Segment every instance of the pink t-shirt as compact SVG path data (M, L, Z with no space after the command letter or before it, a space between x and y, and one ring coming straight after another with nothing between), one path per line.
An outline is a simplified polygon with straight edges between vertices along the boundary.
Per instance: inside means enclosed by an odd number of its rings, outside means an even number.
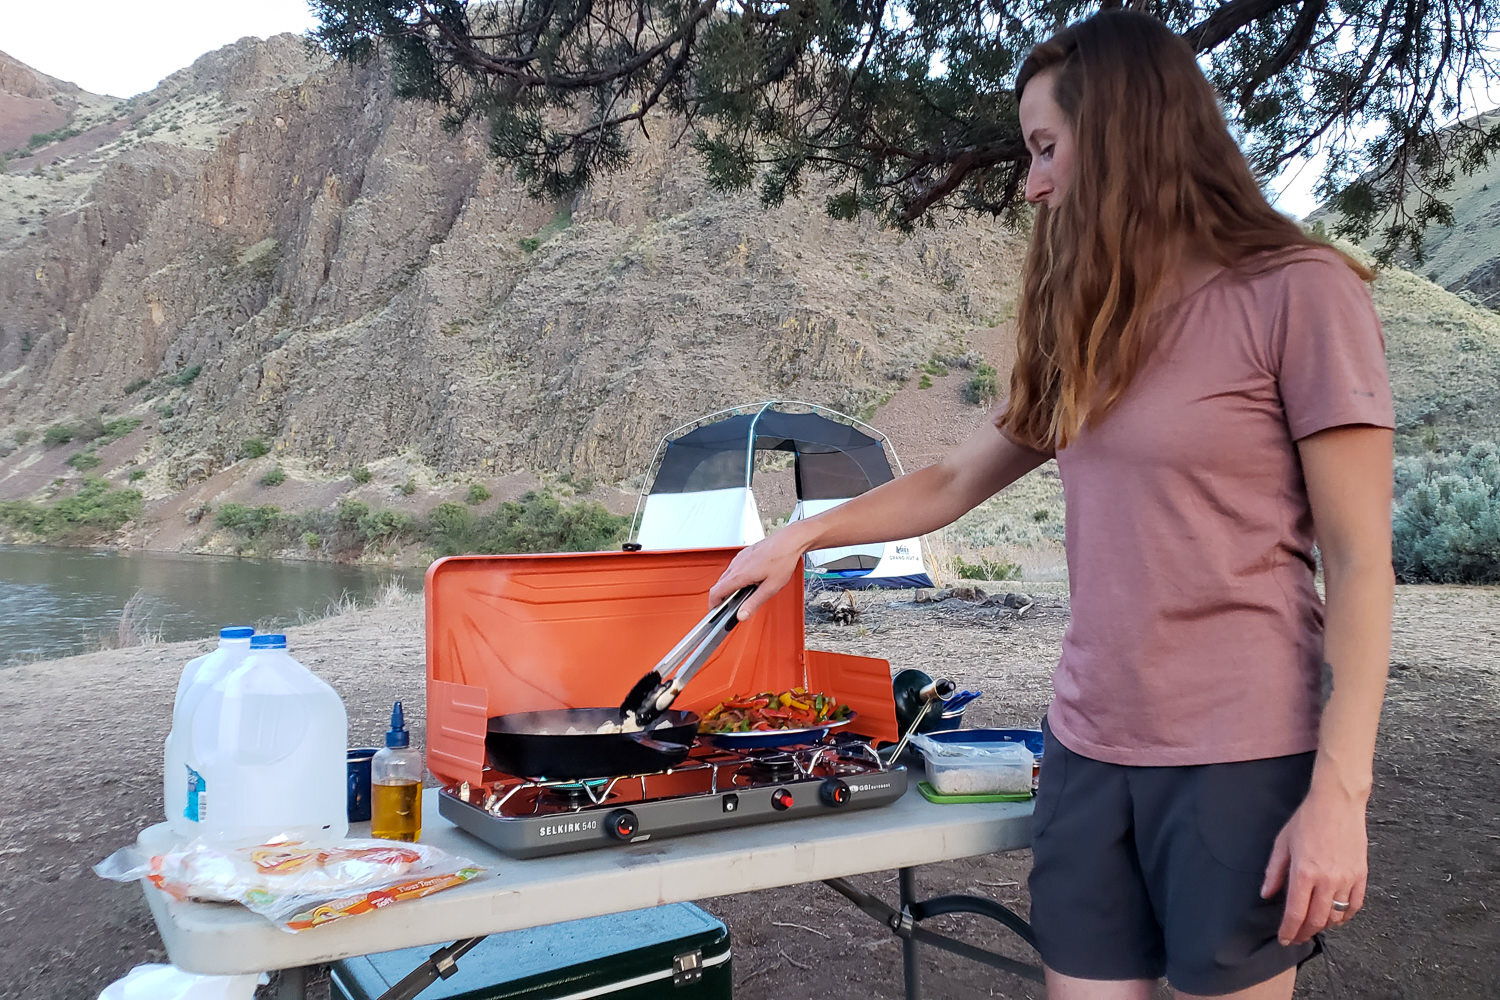
M1316 749L1322 654L1323 607L1314 587L1313 525L1295 441L1316 432L1343 425L1395 426L1382 331L1365 284L1332 252L1315 248L1256 276L1222 271L1165 315L1155 347L1109 416L1055 454L1064 486L1072 617L1056 673L1049 723L1055 737L1076 753L1107 762L1134 765L1187 765L1258 759Z

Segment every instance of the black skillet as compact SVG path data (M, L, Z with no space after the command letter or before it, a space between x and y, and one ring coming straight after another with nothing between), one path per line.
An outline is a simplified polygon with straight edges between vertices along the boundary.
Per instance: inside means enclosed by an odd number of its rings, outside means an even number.
M621 712L616 708L585 708L528 712L490 717L485 744L490 765L505 773L522 777L569 780L660 771L682 761L688 753L696 735L700 718L695 712L666 710L648 732L597 732L603 723L620 724Z

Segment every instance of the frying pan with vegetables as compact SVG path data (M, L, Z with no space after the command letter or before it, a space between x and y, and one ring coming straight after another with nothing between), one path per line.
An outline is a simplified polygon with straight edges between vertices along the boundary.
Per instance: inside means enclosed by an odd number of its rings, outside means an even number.
M699 734L704 741L725 749L748 749L793 746L818 741L830 731L849 725L858 714L825 694L811 694L799 688L783 692L734 697L720 703L705 713Z

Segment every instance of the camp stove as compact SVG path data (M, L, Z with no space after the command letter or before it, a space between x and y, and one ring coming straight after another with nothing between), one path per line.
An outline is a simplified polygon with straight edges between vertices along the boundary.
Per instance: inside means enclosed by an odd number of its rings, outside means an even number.
M901 797L908 784L904 766L885 764L867 741L845 738L834 741L777 749L721 749L700 741L680 764L663 771L626 776L567 781L499 776L484 784L455 783L440 789L439 811L455 825L513 857L526 858L617 846L680 835L759 823L783 821L887 804Z
M872 745L899 740L888 660L806 649L801 573L787 582L721 644L672 706L702 716L718 703L747 692L802 690L822 693L849 708L852 722L819 742L761 750L763 733L699 736L685 758L665 770L577 780L509 774L488 752L489 725L497 716L618 704L632 686L703 618L710 590L740 549L709 549L448 557L429 566L426 583L427 702L425 763L440 785L439 812L458 827L516 858L612 847L727 827L789 820L890 803L906 792L907 772L884 764Z

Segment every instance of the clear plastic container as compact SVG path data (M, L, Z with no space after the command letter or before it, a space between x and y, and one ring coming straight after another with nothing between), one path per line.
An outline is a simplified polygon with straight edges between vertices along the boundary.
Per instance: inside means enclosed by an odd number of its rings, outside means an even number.
M176 835L192 839L198 832L196 793L201 777L196 759L190 759L190 721L202 699L216 682L248 656L254 629L250 627L225 627L220 630L218 648L188 662L181 675L174 704L172 727L164 744L163 789L163 808L166 821Z
M1022 794L1031 792L1034 756L1025 745L1018 743L982 743L968 744L951 740L940 742L920 735L913 738L912 744L922 751L928 779L934 790L943 795Z
M347 720L343 703L333 689L287 653L284 635L254 636L249 655L209 688L191 718L191 754L201 763L196 802L199 836L208 842L228 844L259 842L280 835L312 843L344 839L348 830L346 774Z

